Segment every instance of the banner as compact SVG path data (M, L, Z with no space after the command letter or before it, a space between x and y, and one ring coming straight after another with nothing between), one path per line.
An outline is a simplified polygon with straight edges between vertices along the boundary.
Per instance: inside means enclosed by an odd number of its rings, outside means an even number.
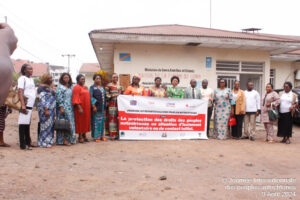
M120 140L163 140L186 139L207 139L206 131L207 109L207 100L191 99L158 98L154 97L135 96L129 95L119 95L118 98L119 124L119 128Z

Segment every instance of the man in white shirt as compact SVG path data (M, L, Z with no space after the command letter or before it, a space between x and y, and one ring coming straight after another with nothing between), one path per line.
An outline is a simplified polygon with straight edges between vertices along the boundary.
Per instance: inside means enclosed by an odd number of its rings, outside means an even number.
M260 113L260 97L259 93L255 90L254 89L253 90L254 86L253 82L249 81L247 84L247 90L245 91L246 103L246 113L244 121L244 132L245 136L241 139L249 139L252 141L256 140L254 138L254 137L256 129L256 118ZM250 125L250 129L249 131L249 127Z
M210 123L211 118L213 110L213 103L214 91L210 88L208 88L208 82L205 78L202 82L202 86L201 93L203 99L207 99L208 101L207 119L207 137L209 137Z

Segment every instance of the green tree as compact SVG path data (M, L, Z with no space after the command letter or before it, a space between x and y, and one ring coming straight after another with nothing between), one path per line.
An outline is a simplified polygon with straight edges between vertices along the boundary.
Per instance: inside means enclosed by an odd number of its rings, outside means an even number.
M18 79L20 76L20 74L15 72L13 74L13 82L17 83Z
M36 77L35 79L34 77L34 83L36 86L40 84L41 80L40 77Z

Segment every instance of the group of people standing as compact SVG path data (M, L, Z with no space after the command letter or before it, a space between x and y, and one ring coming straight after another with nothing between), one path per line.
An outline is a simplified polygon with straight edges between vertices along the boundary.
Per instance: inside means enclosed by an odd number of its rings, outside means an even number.
M278 136L283 138L282 142L289 144L292 133L292 117L295 110L298 106L298 98L291 90L293 85L289 82L284 83L284 91L279 95L274 91L271 83L267 84L264 98L261 99L259 93L253 89L255 85L251 82L247 82L247 91L240 90L240 81L234 81L234 87L231 91L227 86L227 82L223 79L219 79L217 89L213 90L208 87L208 81L203 79L201 88L197 87L197 81L193 79L190 82L190 86L184 90L178 86L180 80L178 76L171 77L171 87L163 86L161 77L156 77L154 81L155 84L147 90L144 86L140 85L141 78L137 75L133 76L131 84L125 89L118 84L118 75L113 73L111 82L104 86L102 78L100 74L94 74L93 78L94 84L88 88L85 85L85 79L84 75L80 74L76 77L76 82L75 86L69 73L63 73L59 80L59 85L55 88L52 83L52 77L48 74L41 76L41 83L37 90L31 77L33 70L29 64L24 64L21 69L22 76L18 80L19 97L22 105L18 121L19 129L20 149L31 149L33 146L30 134L30 127L32 111L35 103L37 107L39 116L38 137L38 146L49 148L56 144L69 146L76 143L76 134L78 134L78 142L83 143L88 142L87 132L91 132L92 137L95 142L106 141L104 134L107 123L109 135L112 139L118 139L118 119L117 98L119 94L142 96L149 96L161 98L196 99L205 99L208 101L207 114L207 136L209 137L211 118L214 110L214 125L212 137L219 139L236 138L255 140L256 118L261 114L261 120L264 124L266 132L266 141L270 142L274 142L274 135L273 124L276 122L269 119L268 112L273 109L279 109L280 116L278 122ZM66 132L56 130L56 142L54 135L54 127L55 119L64 119L71 123L70 131ZM234 118L236 122L233 126L229 126L229 119ZM5 115L4 108L1 107L0 116ZM242 137L243 126L244 124L244 137ZM0 137L1 142L4 144L3 137ZM0 129L3 125L0 122Z
M240 82L235 80L233 90L227 89L226 81L221 78L218 82L218 87L215 91L214 96L214 101L215 113L214 120L214 131L213 133L216 138L223 139L230 137L237 139L249 139L254 142L255 138L256 126L256 119L260 114L260 120L264 125L266 132L266 137L265 142L274 143L274 130L273 128L274 124L278 123L278 128L277 137L283 137L282 143L291 144L290 137L292 137L293 116L298 106L298 98L296 94L292 92L292 85L289 81L284 83L284 90L278 94L276 91L273 91L273 86L270 82L266 86L266 91L262 99L258 92L254 90L254 84L250 80L247 84L247 90L244 91L240 89ZM235 126L231 126L231 135L230 135L228 123L231 117L235 118L236 122ZM279 117L274 119L270 117L270 111L278 112ZM244 124L244 137L242 137L243 126Z
M116 139L118 135L117 129L118 125L117 100L117 96L125 91L118 83L118 74L112 74L112 81L104 87L102 78L100 74L93 75L94 84L88 88L85 85L85 77L80 73L76 78L75 86L69 73L63 73L59 80L59 85L53 88L53 78L48 74L44 74L41 78L40 86L36 89L32 77L33 68L28 64L24 64L21 69L22 76L18 80L18 85L19 95L22 106L20 111L18 123L19 125L19 132L20 148L30 150L34 147L30 135L30 128L32 109L36 104L39 116L38 133L38 139L37 146L48 148L56 144L69 146L76 143L76 134L78 134L78 142L83 143L88 142L87 132L91 132L94 142L107 141L104 136L105 124L105 119L107 118L109 134L112 139ZM56 130L56 142L54 135L55 119L64 119L70 123L70 131L66 131Z

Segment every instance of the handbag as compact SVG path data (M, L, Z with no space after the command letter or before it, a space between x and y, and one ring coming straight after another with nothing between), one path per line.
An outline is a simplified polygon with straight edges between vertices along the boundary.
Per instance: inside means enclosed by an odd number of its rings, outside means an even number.
M69 120L63 119L56 119L54 125L54 130L63 132L67 132L70 133L71 131L71 125Z
M278 119L279 117L279 113L277 109L275 108L274 110L272 107L272 109L268 111L269 120L272 121L274 121Z
M237 122L236 123L236 118L233 116L232 115L229 119L228 126L236 126Z
M13 89L11 88L7 97L5 101L5 106L6 104L9 108L20 111L22 107L20 99L18 94L18 90L17 89ZM28 99L27 97L23 95L24 103L26 106L27 104Z

